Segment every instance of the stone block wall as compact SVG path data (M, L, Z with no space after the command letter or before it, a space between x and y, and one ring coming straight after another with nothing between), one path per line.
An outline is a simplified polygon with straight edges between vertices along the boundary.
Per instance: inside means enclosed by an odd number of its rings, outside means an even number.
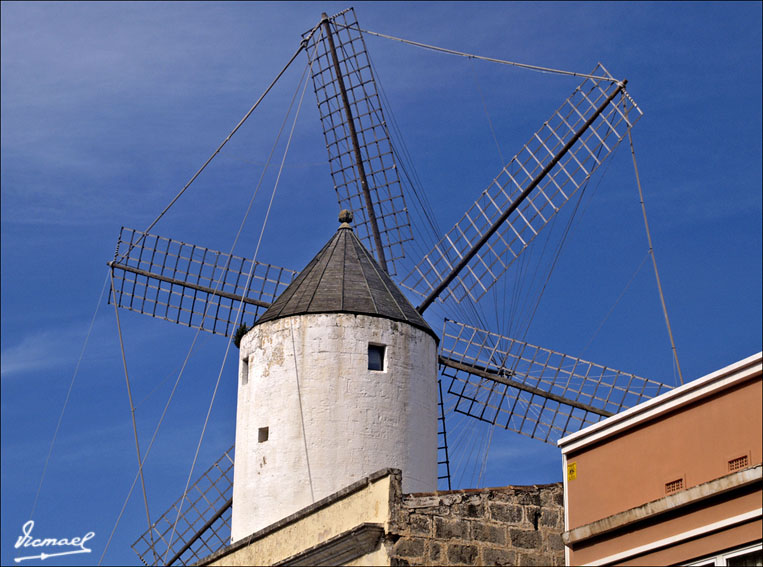
M543 485L476 489L404 495L394 512L387 541L392 565L534 565L549 566L564 565L564 549L561 535L564 530L563 491L562 483Z

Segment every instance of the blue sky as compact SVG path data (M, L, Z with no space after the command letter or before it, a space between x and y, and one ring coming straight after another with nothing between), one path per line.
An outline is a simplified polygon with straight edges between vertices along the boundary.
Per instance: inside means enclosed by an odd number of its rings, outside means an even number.
M335 3L1 3L2 20L2 230L2 563L11 563L21 526L29 517L50 442L122 225L143 230L214 150L297 48L300 34L315 25L322 11L334 14L348 5ZM600 60L615 76L629 79L628 90L645 113L632 132L658 261L684 376L693 379L761 350L761 3L445 3L362 3L355 5L361 27L448 48L538 65L589 73ZM370 36L367 45L407 147L440 226L447 230L499 171L501 161L489 126L492 122L502 154L510 158L574 88L577 80L432 53ZM673 384L675 374L651 266L647 261L597 333L598 329L647 251L630 153L624 144L591 183L534 320L522 319L530 342ZM113 309L102 300L35 511L36 532L51 538L95 533L93 554L77 557L85 564L97 563L135 472L136 458ZM302 55L244 127L153 232L220 250L228 250L307 59ZM312 88L308 89L258 259L294 269L302 268L336 229L336 208ZM225 349L225 340L202 334L146 468L148 499L156 516L181 494ZM133 313L120 312L140 436L146 442L195 332ZM482 485L529 484L561 480L561 460L556 448L500 430L493 437ZM197 468L201 472L233 441L235 406L235 355L227 363ZM145 528L144 505L136 492L106 556L105 564L138 563L129 546ZM251 257L268 200L259 197L237 253ZM462 447L484 443L485 430L475 427L454 433ZM457 458L466 469L483 458L464 451ZM438 332L445 311L433 309L427 317ZM489 320L507 304L483 306ZM473 487L474 474L464 473L458 483ZM262 190L272 191L272 174Z

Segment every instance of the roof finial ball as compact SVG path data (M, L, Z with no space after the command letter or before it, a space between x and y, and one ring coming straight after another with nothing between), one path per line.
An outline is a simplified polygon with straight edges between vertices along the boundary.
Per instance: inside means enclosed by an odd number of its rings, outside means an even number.
M346 209L342 209L339 214L338 220L341 223L340 228L351 228L350 224L353 219L353 215L351 211Z

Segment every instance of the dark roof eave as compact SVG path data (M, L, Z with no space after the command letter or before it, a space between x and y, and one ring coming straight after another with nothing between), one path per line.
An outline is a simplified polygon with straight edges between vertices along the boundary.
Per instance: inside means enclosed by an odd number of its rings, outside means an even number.
M258 320L254 323L253 328L261 324L278 320L290 317L297 317L303 315L330 314L342 314L361 315L404 323L423 331L429 335L435 340L436 344L439 344L440 339L433 329L427 325L422 325L403 318L393 317L386 315L357 311L342 310L319 310L296 314L291 313L270 318L264 321Z

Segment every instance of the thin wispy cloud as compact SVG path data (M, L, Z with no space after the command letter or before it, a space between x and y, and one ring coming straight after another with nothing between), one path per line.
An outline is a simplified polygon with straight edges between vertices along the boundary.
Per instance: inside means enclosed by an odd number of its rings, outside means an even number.
M236 60L233 42L217 39L208 19L176 21L174 9L157 5L148 20L145 11L133 6L58 4L23 6L3 5L2 49L2 146L3 222L14 224L72 226L115 221L111 217L119 212L122 218L146 218L183 184L178 178L159 201L146 195L146 190L165 181L167 166L187 155L196 155L195 146L201 144L211 152L214 142L187 134L200 117L184 117L184 112L201 104L194 97L236 92L247 98L252 77L235 76L231 71ZM156 129L167 128L173 143L164 149L150 146ZM163 108L152 107L158 93L175 103ZM212 10L211 21L232 16ZM133 183L121 183L119 192L114 190L115 180L134 179ZM146 159L124 160L125 154L142 155ZM152 156L156 166L140 167ZM200 162L187 166L189 176ZM67 29L78 29L76 34L61 33ZM187 37L197 38L189 48Z
M54 326L29 333L22 337L14 344L8 345L8 338L4 337L2 353L1 375L3 380L35 372L40 372L53 369L74 371L88 333L90 320ZM89 337L82 361L117 361L119 357L119 346L117 340L117 331L111 305L107 305L105 296L99 313ZM139 330L130 335L130 341L127 348L140 348L148 344L155 344L158 339L166 336L168 325L160 325L141 326ZM130 325L134 321L122 320L123 332L132 332ZM125 319L134 319L128 315Z
M73 371L87 334L88 324L84 323L65 328L44 329L25 336L15 345L3 348L1 355L0 374L4 380L24 374L44 371L69 365ZM108 324L107 320L100 320L94 327L91 337L91 357L93 352L102 352L97 343L102 343Z

